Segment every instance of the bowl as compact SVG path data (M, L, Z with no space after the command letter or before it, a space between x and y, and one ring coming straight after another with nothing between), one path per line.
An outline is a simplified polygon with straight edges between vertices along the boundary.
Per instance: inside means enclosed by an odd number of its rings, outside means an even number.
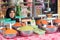
M48 26L46 29L47 34L48 33L52 33L56 32L58 28L55 26Z
M11 38L15 38L16 36L16 34L4 34L3 36L6 38L11 39Z
M4 32L3 36L6 38L10 38L8 39L12 38L15 38L17 35L17 31L13 29L8 29Z
M2 27L0 29L0 34L4 34L3 33L6 29Z
M21 36L31 36L33 33L33 31L21 31Z
M29 36L33 34L33 30L32 26L25 26L18 28L20 32L21 36Z
M60 19L55 19L54 22L56 23L60 23Z
M21 27L21 23L17 22L13 25L14 30L15 29L16 29L20 27Z

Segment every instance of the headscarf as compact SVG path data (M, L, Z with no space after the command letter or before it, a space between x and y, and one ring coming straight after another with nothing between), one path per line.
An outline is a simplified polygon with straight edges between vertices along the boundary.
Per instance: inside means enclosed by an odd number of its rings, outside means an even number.
M13 9L14 13L16 11L12 8L8 8L6 12L6 14L5 18L10 18L12 19L11 20L15 20L15 17L13 18L10 17L9 15Z

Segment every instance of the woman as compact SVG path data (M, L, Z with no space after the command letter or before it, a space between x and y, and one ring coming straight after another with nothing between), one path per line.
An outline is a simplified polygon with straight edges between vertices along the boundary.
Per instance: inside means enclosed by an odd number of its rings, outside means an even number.
M3 19L4 17L4 13L3 15L2 11L0 11L0 19Z
M8 5L4 4L0 7L3 9L1 9L3 14L4 14L5 17L6 15L7 6Z
M0 12L1 10L1 5L4 3L3 0L0 0Z
M6 14L5 18L11 18L11 20L16 20L15 15L15 10L12 8L8 8L6 12Z

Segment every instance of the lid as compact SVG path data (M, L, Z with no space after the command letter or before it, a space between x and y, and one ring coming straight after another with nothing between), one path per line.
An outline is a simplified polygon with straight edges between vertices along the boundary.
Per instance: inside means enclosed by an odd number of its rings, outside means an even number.
M8 18L5 18L5 21L10 21L12 19Z
M9 29L9 28L3 33L8 34L16 34L17 32L17 31L13 29Z
M31 20L33 18L29 17L26 17L24 18L21 19L24 20L30 19Z
M26 18L23 16L16 16L16 18Z
M9 21L5 20L4 23L10 23L12 21Z

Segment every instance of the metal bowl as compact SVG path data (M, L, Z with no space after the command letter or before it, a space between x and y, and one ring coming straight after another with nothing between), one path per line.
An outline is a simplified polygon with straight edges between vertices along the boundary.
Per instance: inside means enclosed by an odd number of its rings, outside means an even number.
M48 33L52 33L56 32L58 28L56 27L52 28L46 28L46 32Z
M33 31L21 31L21 36L31 36L33 33Z
M3 28L0 28L0 33L3 34L3 32L7 29Z
M3 35L5 38L9 38L9 39L17 37L16 36L16 34L5 34Z
M21 35L24 36L29 36L33 34L33 30L34 30L32 26L28 25L29 26L23 26L19 28L16 29L19 30Z
M17 31L13 29L7 28L8 29L4 31L3 36L6 38L12 38L16 37L17 33Z

